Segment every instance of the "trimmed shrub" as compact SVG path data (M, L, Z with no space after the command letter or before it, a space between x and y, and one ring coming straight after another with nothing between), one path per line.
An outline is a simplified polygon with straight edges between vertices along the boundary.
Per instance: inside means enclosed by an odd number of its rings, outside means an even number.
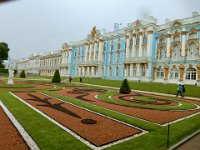
M52 79L52 83L60 83L61 82L60 73L59 75L59 70L56 70Z
M20 75L20 78L26 78L26 75L24 70L23 69Z
M131 92L131 88L130 87L127 79L124 79L119 91L119 93L125 94L129 94Z

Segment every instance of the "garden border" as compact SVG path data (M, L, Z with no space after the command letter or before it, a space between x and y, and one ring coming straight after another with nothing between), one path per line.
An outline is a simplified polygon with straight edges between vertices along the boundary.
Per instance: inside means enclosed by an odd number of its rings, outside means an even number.
M39 146L38 146L32 138L25 130L22 126L16 119L12 114L3 103L0 99L0 105L5 113L8 117L14 126L22 137L25 142L31 150L40 150Z

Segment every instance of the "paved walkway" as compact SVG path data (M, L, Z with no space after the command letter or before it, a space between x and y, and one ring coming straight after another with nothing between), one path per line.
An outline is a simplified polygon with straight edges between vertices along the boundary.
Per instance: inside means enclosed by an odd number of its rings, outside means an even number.
M198 134L197 135L193 137L189 140L182 144L177 148L174 150L200 150L200 133Z

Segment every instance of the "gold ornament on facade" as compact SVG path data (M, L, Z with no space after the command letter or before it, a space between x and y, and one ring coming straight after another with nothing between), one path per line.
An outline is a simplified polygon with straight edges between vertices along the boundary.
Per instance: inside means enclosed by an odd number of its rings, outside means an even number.
M91 32L91 36L93 37L97 36L96 26L94 26Z
M142 36L143 33L141 32L139 32L139 36Z
M195 43L197 47L197 51L199 51L199 43L197 39L191 39L187 41L185 51L185 55L188 56L189 46L193 43Z
M193 33L197 33L198 31L198 30L194 28L190 28L192 29L188 32Z
M186 31L181 31L181 35L186 35Z
M173 65L172 68L176 68L176 65Z
M192 66L194 65L190 64L188 66L190 69L194 67Z
M185 66L182 64L179 66L180 74L180 79L178 80L183 81L184 71Z
M182 23L176 20L173 24L173 27L177 28L181 26L182 24Z
M171 35L175 36L180 35L180 32L177 30Z
M171 34L166 34L166 37L169 38L171 37Z
M132 33L132 36L135 37L136 37L136 33Z
M164 80L168 80L169 68L168 64L167 66L166 64L164 67L165 75L165 76Z
M151 30L152 31L148 31L148 34L153 34L153 31Z
M200 64L197 64L196 69L197 67L197 81L200 81Z

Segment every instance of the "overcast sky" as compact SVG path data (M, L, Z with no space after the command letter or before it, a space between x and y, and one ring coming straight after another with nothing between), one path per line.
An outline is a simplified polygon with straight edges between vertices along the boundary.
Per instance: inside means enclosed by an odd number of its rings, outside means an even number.
M128 23L142 18L142 14L146 13L158 19L158 23L160 24L164 23L164 19L168 19L172 20L185 17L189 17L193 11L198 11L200 14L200 0L16 0L14 1L0 4L0 41L7 42L10 48L10 56L13 58L19 58L26 57L34 53L55 51L59 50L64 42L81 40L84 39L91 30L94 25L99 29L105 28L108 31L112 31L114 22L123 23L123 27Z

